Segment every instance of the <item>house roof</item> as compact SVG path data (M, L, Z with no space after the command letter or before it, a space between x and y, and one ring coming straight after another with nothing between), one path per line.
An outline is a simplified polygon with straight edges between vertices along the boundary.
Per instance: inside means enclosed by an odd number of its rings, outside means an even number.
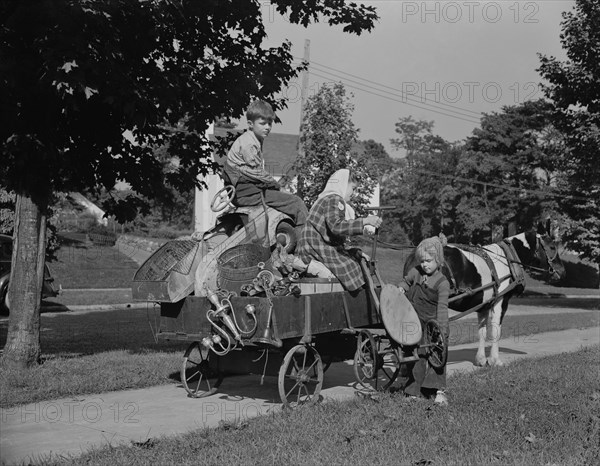
M297 155L299 137L298 135L278 133L270 133L263 143L263 157L265 161L265 170L273 176L278 177L283 175L294 176L295 172L293 168ZM242 130L237 129L215 128L215 135L221 137L230 132L242 133ZM216 161L221 164L224 162L224 157Z
M265 161L265 170L276 178L287 174L291 179L297 174L293 167L298 155L299 135L276 133L270 133L263 143L263 157ZM228 133L236 133L241 134L244 130L217 127L214 131L215 136L223 137ZM352 144L352 152L361 155L364 151L364 146L361 142L357 141ZM216 160L221 166L224 162L224 157Z

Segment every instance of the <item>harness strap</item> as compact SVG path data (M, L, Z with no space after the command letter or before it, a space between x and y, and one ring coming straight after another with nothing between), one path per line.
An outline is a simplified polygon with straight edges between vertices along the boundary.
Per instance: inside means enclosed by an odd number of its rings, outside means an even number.
M524 291L525 285L525 272L522 264L512 244L508 240L504 239L502 242L497 243L505 253L510 271L515 283L516 283L515 287L518 287L517 292L519 295Z
M466 245L460 245L459 248L467 251L471 253L479 256L483 259L490 270L492 276L493 282L494 297L498 296L498 289L500 284L496 268L493 261L487 251L483 248L478 246Z
M517 282L511 282L505 289L496 296L474 307L462 312L461 313L449 318L450 323L451 322L470 314L474 312L478 311L482 308L488 305L492 306L501 298L505 295L509 293L514 288L517 286Z

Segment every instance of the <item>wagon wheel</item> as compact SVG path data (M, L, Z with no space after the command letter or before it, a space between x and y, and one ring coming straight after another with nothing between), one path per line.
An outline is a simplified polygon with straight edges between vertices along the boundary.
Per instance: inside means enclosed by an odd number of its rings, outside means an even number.
M358 335L357 340L357 347L354 358L354 369L356 380L366 388L372 388L366 381L374 379L377 370L376 368L378 355L376 343L372 334L367 330L361 330Z
M357 338L357 348L354 359L354 371L357 382L365 388L369 390L383 391L388 389L396 379L400 370L400 365L396 351L387 352L384 354L380 352L382 344L381 338L372 336L374 335L367 330L361 330Z
M188 393L188 396L194 398L200 398L208 396L215 393L222 381L222 375L219 373L215 374L213 370L209 368L208 349L204 348L201 349L198 342L193 342L187 349L185 353L180 375L181 382ZM217 379L211 382L210 378L214 378L216 374Z
M426 335L426 342L430 344L427 353L427 357L430 365L434 368L438 369L444 366L447 362L448 350L447 342L439 323L435 320L431 320L426 323L425 329Z
M302 404L311 405L318 401L323 379L323 366L320 355L313 347L305 345L296 345L288 351L285 356L279 371L278 384L280 397L283 403L285 408L294 408Z
M210 207L213 212L219 212L226 208L232 201L235 195L235 187L231 185L227 185L216 193L211 203Z

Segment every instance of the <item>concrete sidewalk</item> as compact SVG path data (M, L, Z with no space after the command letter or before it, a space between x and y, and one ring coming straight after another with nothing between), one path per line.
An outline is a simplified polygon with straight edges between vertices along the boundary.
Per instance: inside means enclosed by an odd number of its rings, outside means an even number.
M181 434L197 428L218 426L222 422L246 419L281 410L276 377L265 377L263 386L258 375L226 377L217 393L209 397L198 399L188 398L182 386L174 384L144 389L114 392L91 396L81 396L37 403L1 410L0 433L0 459L7 464L34 463L47 455L81 454L92 446L115 445L122 443L144 442L153 437ZM575 351L583 347L600 344L600 327L577 329L503 339L500 345L501 356L506 363L522 359ZM325 374L322 392L323 399L347 399L356 395L357 391L351 361L334 364ZM448 368L449 375L474 370L473 362L477 343L451 346ZM450 394L450 401L459 394Z

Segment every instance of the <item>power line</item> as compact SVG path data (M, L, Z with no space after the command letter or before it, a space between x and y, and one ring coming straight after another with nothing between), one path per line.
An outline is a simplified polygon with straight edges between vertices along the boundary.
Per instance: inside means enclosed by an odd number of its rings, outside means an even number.
M311 61L308 66L318 65L320 67L326 68L352 77L375 85L381 87L386 88L399 93L408 100L414 100L427 105L448 107L453 110L456 109L457 113L464 112L471 113L471 116L479 117L482 113L454 105L441 102L432 101L420 95L418 97L421 99L416 99L402 90L361 77L317 62Z
M475 124L479 123L479 120L470 119L461 117L456 115L446 113L436 110L430 108L424 107L398 99L394 98L374 92L370 90L361 88L351 84L346 83L348 87L355 89L377 96L384 98L388 100L397 102L429 111L445 116L452 118L458 119L466 122ZM331 79L331 77L326 76L313 72L313 74L320 77L324 79Z
M420 98L426 102L420 102L398 89L325 65L313 61L309 61L308 65L313 70L313 74L324 79L331 79L331 76L341 79L351 88L355 89L392 101L403 103L407 105L471 123L479 123L479 119L460 112L462 111L467 112L477 115L481 115L481 113L448 104L435 102L435 104L448 107L448 110L436 107L431 103L427 103L427 99ZM436 176L474 185L484 185L506 190L537 195L541 195L583 201L588 201L587 197L568 195L562 193L509 186L496 183L478 181L447 174L433 172L428 170L411 169L417 173ZM316 67L314 65L332 70L375 85L384 88L391 89L401 95L387 91L350 79L344 77ZM412 103L407 102L407 100L412 100L434 108L425 107ZM314 70L330 75L327 76L314 72ZM348 82L355 83L356 85L347 84ZM305 61L297 57L293 58L303 61ZM393 97L399 97L403 100L399 100ZM366 89L355 85L365 86ZM384 93L385 95L379 94L378 92ZM452 113L443 113L447 111Z
M351 82L388 95L375 94L363 88L354 87L354 88L377 96L436 113L453 118L455 118L472 123L479 123L480 112L476 112L456 106L439 102L431 103L425 98L417 99L398 89L373 81L330 67L313 62L309 62L309 67L313 69L329 75L325 76L314 73L316 75L325 79L332 79L331 76L341 80L346 83ZM381 87L394 90L396 94L383 89L379 89L364 83L356 81L316 67L311 63L314 63L321 67L332 69L338 72ZM390 98L387 95L401 98L401 100ZM419 105L406 102L408 101L417 102ZM462 112L467 112L474 115L469 115ZM449 108L440 108L440 106ZM353 87L351 84L347 86Z
M576 200L583 201L587 201L590 199L580 196L576 196L550 191L544 191L537 189L521 188L512 186L508 186L496 183L480 181L464 178L458 176L436 172L429 170L423 170L411 168L410 170L416 173L423 174L421 175L435 176L474 185L482 185L494 187L509 191L523 192L532 194Z

